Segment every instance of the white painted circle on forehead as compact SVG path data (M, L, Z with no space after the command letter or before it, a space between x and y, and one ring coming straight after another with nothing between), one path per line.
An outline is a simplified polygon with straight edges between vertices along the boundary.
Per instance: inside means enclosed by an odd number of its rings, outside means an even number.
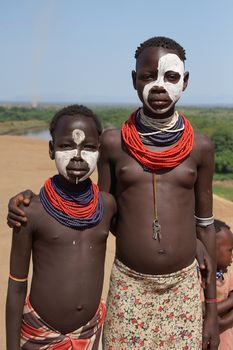
M80 145L85 139L85 134L83 130L78 129L74 129L72 133L72 135L74 142L78 145Z

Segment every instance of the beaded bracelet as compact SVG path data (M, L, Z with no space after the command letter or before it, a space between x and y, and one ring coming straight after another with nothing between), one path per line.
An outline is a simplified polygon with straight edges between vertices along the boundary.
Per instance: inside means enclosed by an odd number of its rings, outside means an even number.
M17 282L25 282L29 279L27 278L17 278L13 276L10 274L9 273L9 278Z
M195 214L194 216L196 220L196 224L197 226L204 227L204 228L214 223L214 216L209 217L205 218L197 217Z
M211 298L209 299L205 299L205 303L209 304L208 303L210 304L211 303L218 303L220 300L216 298Z

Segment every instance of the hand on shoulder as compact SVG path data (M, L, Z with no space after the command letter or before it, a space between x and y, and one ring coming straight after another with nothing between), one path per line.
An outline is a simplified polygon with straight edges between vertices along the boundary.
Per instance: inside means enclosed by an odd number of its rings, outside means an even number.
M25 214L25 207L29 205L32 199L35 195L31 190L26 190L24 191L19 193L10 199L8 205L8 209L7 222L8 226L12 228L16 227L20 227L23 222L24 224L27 220L27 218Z

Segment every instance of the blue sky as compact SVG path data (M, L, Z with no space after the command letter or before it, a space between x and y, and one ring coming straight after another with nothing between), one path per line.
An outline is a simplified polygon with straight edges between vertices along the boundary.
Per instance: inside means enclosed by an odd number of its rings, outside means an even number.
M181 99L180 104L204 105L208 104L220 105L225 104L233 105L233 91L232 87L233 75L233 0L197 0L193 1L183 0L148 0L144 1L132 0L91 0L0 0L0 41L1 45L0 74L0 101L10 101L35 103L39 102L82 103L137 103L138 99L131 81L131 71L135 65L134 53L137 46L145 40L153 36L162 35L173 38L185 48L187 57L186 68L190 73L190 80L188 88Z

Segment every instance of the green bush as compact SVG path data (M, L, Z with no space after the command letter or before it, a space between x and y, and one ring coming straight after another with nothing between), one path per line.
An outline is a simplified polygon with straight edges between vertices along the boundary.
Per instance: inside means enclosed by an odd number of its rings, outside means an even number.
M210 108L182 107L178 110L185 115L190 121L196 131L205 134L211 138L215 145L216 175L223 177L229 177L233 172L233 108ZM42 120L47 125L56 111L60 106L39 107L35 108L22 106L14 106L10 107L0 106L0 122L11 121L19 121ZM137 108L134 106L128 106L124 107L118 106L97 106L91 107L102 121L104 127L121 127L122 123L129 118L130 113Z

